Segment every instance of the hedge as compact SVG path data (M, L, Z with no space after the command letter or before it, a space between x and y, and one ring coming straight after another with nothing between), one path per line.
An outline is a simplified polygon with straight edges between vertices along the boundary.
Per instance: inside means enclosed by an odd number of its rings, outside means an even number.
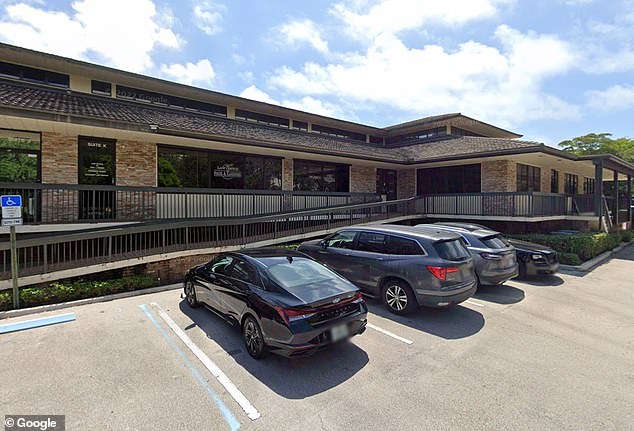
M569 235L536 234L518 235L510 235L513 237L519 239L544 245L549 247L555 250L559 253L575 254L582 261L586 261L593 258L606 251L612 250L616 247L623 241L628 242L632 240L633 231L625 231L620 233L582 233ZM567 258L575 259L567 255Z
M142 276L131 276L117 279L102 281L85 281L81 280L69 283L58 282L52 283L48 286L44 287L31 287L21 288L19 293L20 299L20 305L22 308L70 301L107 295L117 293L137 290L154 286L157 283L154 277L140 275ZM9 290L0 292L0 311L9 310L13 308L12 299L12 291Z

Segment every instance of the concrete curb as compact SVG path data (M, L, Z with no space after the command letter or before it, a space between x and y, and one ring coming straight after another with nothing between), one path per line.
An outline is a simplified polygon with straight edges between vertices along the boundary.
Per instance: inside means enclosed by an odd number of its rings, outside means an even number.
M53 311L78 306L109 301L126 298L143 295L157 293L170 290L182 289L182 283L168 285L120 293L91 298L84 299L56 304L51 304L27 308L0 312L0 320L15 317L17 317L44 312Z
M609 260L613 257L613 255L619 252L625 248L634 245L634 241L627 243L623 243L612 250L605 252L590 260L585 262L582 264L577 266L560 264L560 272L573 275L584 274L588 273L600 265Z

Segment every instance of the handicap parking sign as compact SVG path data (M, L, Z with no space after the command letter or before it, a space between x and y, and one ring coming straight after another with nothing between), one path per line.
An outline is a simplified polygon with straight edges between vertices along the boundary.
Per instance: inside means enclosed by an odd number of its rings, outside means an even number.
M1 202L0 206L4 208L7 207L21 207L22 205L22 197L19 195L4 195L0 197L0 202Z

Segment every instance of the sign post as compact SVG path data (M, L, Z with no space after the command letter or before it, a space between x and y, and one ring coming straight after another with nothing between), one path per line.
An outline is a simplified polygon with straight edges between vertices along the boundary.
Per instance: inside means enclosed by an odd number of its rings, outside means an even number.
M2 209L2 226L10 226L11 267L12 279L13 301L13 306L15 309L19 308L18 270L17 235L15 225L22 225L22 197L19 195L4 195L0 197L0 205Z

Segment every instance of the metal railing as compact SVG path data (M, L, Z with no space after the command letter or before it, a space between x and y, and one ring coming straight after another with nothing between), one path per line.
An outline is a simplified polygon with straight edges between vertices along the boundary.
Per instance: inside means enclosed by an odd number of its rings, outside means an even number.
M588 204L585 197L581 198L577 196L536 192L500 192L498 193L473 193L426 195L417 203L417 211L422 214L433 215L489 216L516 217L539 217L577 215L574 203L576 200L585 209Z
M143 222L125 226L86 230L72 233L61 233L17 240L17 256L11 256L9 242L0 242L0 279L11 279L11 259L17 258L20 277L142 257L194 249L204 249L225 246L236 246L364 223L377 222L414 214L417 198L366 204L350 205L327 209L306 210L273 215L217 219Z
M273 214L308 209L325 208L346 205L377 202L381 199L379 194L367 193L308 192L273 190L197 189L118 186L100 186L78 185L0 183L0 194L20 194L23 199L23 218L25 223L51 224L81 222L121 222L178 219L241 217L246 216Z

